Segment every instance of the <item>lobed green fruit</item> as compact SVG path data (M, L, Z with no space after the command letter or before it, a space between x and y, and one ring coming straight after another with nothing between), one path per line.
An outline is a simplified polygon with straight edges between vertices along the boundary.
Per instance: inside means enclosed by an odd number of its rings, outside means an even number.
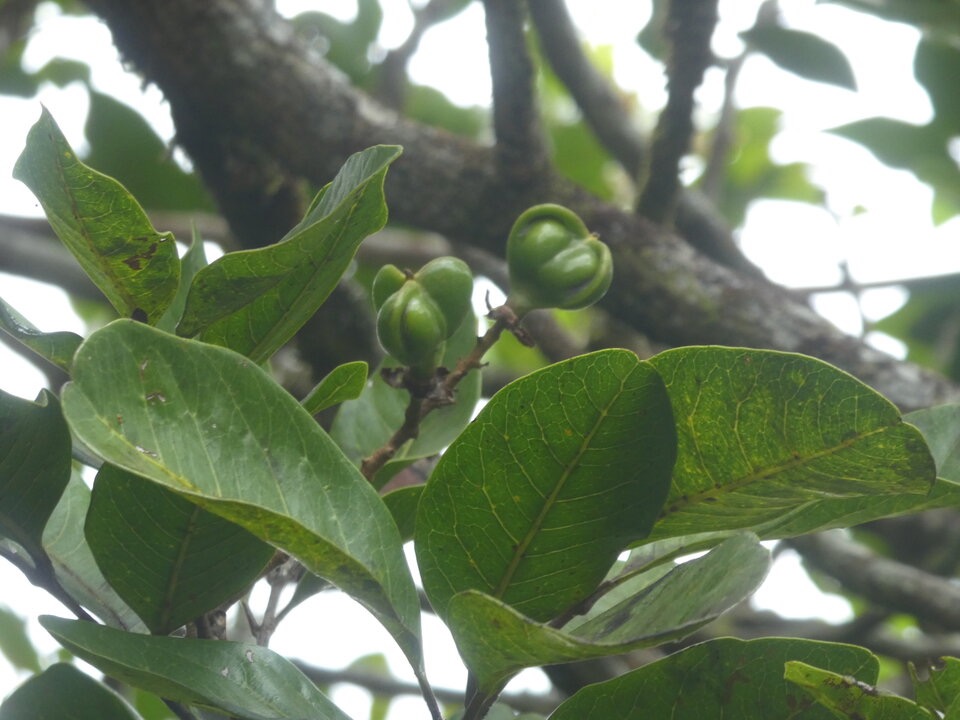
M373 288L374 303L378 310L377 323L378 338L385 351L405 365L424 371L432 371L441 358L445 342L459 327L471 306L473 279L468 266L461 259L442 257L429 262L415 274L404 273L392 265L383 266L374 279Z
M520 316L535 308L581 309L595 303L605 295L612 281L612 258L608 247L588 231L581 219L573 212L559 205L543 204L531 208L520 215L509 234L506 253L510 279L509 304Z

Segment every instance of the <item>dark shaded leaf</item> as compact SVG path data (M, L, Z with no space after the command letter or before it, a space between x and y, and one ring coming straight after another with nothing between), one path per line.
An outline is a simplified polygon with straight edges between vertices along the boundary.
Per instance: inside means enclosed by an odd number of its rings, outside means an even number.
M790 29L775 24L763 23L743 32L741 36L753 50L762 52L780 67L809 80L834 84L850 90L856 90L856 81L851 67L845 55L835 45L812 33Z
M0 298L0 329L5 331L25 346L64 370L69 372L73 355L84 338L72 332L62 331L46 333L41 331L11 306Z
M87 541L102 572L111 585L154 634L167 634L227 601L240 597L256 579L272 557L273 549L242 528L206 511L164 487L105 463L97 475L84 529Z
M783 679L784 663L790 660L804 660L866 682L876 682L879 670L878 659L865 649L859 647L798 639L760 639L748 641L731 638L722 638L697 645L608 681L586 687L559 706L550 716L550 720L581 720L585 718L615 718L619 720L646 720L654 718L670 718L674 720L702 720L714 717L727 717L739 720L836 720L831 712L817 705L800 690Z
M28 680L9 696L0 707L0 720L112 720L138 720L138 716L119 695L70 664L58 663Z

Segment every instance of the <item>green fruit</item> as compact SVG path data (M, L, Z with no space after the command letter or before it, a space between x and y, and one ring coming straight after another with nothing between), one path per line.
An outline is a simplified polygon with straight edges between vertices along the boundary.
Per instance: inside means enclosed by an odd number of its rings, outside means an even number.
M432 371L441 358L445 342L459 327L471 306L473 279L468 266L457 258L443 257L429 262L417 274L404 273L391 264L381 268L374 280L373 287L374 302L378 309L377 324L378 339L386 352L405 365L426 372Z
M510 232L507 245L507 258L510 280L509 304L520 316L535 308L579 309L589 306L602 298L609 288L612 280L612 258L608 247L588 231L581 219L573 212L559 205L545 204L532 207L520 215Z

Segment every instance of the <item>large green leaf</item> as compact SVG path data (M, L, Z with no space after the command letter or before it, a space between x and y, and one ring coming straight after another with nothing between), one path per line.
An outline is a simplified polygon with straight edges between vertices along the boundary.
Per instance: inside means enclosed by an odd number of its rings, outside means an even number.
M301 222L278 243L259 249L228 253L198 273L191 287L184 314L177 331L182 336L200 335L203 340L230 348L247 356L258 363L267 359L299 330L321 305L339 281L363 239L383 226L388 216L383 193L384 178L389 165L402 153L398 146L375 146L350 157L332 182L322 189Z
M69 480L71 468L71 442L69 432L56 397L45 390L41 392L36 403L21 399L0 390L0 534L18 543L36 560L42 556L42 537L45 526Z
M94 451L113 464L161 484L298 558L310 571L327 578L367 606L394 635L416 668L420 662L418 597L403 554L397 527L379 496L305 410L258 366L231 350L173 336L132 321L118 320L91 335L78 351L74 364L74 379L63 390L64 412L75 434Z
M881 691L872 685L840 673L828 671L799 660L790 660L785 663L785 679L803 689L820 704L832 711L832 717L853 720L936 720L939 716L928 711L910 700Z
M396 367L396 362L388 359L374 373L357 399L345 402L338 411L331 428L331 436L349 458L359 465L361 461L383 445L403 423L406 408L409 403L409 393L405 390L391 387L384 381L381 374L384 369ZM471 419L481 392L480 371L470 371L457 386L454 404L432 411L420 424L418 437L398 450L392 459L378 472L373 481L375 487L381 487L401 469L418 459L435 455L452 443ZM452 368L460 358L469 353L476 344L476 318L470 312L452 338L447 341L442 362L445 367Z
M64 647L110 676L168 699L220 711L244 720L302 720L308 718L319 720L350 720L289 661L264 647L233 642L157 637L128 633L89 623L41 615L40 622Z
M416 551L424 587L438 615L445 617L450 599L463 590L477 590L503 601L535 620L549 620L591 594L625 546L646 536L663 503L675 455L675 438L669 402L658 373L627 350L604 350L552 365L515 382L498 392L442 456L421 498L416 523Z
M609 607L600 607L569 623L561 630L535 621L488 595L472 590L457 594L449 603L447 620L466 665L476 679L480 692L494 695L515 672L527 667L566 662L622 653L634 649L656 645L688 635L749 596L761 583L769 567L769 554L751 534L730 538L706 555L675 567L664 575L655 570L660 577L634 594Z
M273 549L244 529L204 510L164 487L105 463L97 475L85 524L85 535L100 569L111 585L154 634L165 635L226 601L238 598L256 579L273 555Z
M82 342L83 338L75 333L64 331L46 333L41 331L31 323L11 306L0 298L0 329L5 331L21 343L42 357L69 372L73 354Z
M0 720L112 720L136 720L140 717L114 692L70 664L57 663L24 683L7 698L0 707Z
M789 353L716 347L693 347L667 351L649 360L663 377L676 417L679 449L669 496L649 540L751 529L765 539L796 535L847 524L852 517L862 522L928 505L934 498L940 505L960 502L956 485L934 485L936 475L933 459L919 430L903 421L892 403L851 376L819 360Z
M955 720L960 717L960 659L949 657L944 657L939 659L935 665L929 668L925 679L919 679L916 669L912 664L909 668L914 687L914 693L918 704L934 712L945 713L946 720Z
M136 200L116 181L86 166L79 161L50 114L45 108L40 118L29 132L26 147L15 165L14 177L25 183L39 200L54 231L75 256L84 270L121 315L132 316L137 311L144 313L148 322L155 323L171 301L178 287L180 266L172 234L157 232Z
M744 720L836 720L831 712L817 705L800 690L783 679L784 663L791 660L803 660L868 683L876 682L879 670L878 659L867 650L859 647L798 639L760 639L747 641L731 638L722 638L694 646L611 680L585 687L559 706L549 720L581 720L585 718L615 718L619 720L649 720L660 717L675 720L698 720L723 717Z
M78 472L74 472L44 531L43 544L59 583L72 597L111 627L146 632L147 628L132 609L123 601L103 576L86 541L83 530L85 518L89 507L91 493Z
M776 24L765 23L760 24L740 34L752 49L763 53L782 68L810 80L835 84L847 89L856 90L856 83L852 69L846 57L835 45L812 33L790 29Z

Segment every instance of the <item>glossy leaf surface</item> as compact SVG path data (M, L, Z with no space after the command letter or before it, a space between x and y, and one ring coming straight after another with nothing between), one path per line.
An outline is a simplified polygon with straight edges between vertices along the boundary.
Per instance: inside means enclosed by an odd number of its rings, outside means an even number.
M244 720L269 720L314 718L318 720L350 720L289 661L266 648L233 642L158 637L128 633L88 623L41 615L40 622L62 645L109 676L168 699L220 711Z
M63 390L64 411L74 431L87 445L111 463L159 483L295 556L312 572L327 578L367 606L391 631L416 665L419 661L419 604L394 522L374 490L303 408L261 369L243 356L223 348L175 337L131 321L119 320L92 334L76 354L73 381Z
M683 536L698 537L750 528L764 539L796 535L903 512L929 503L936 476L933 459L919 430L903 421L893 404L855 378L821 361L805 356L777 352L714 347L693 347L667 351L649 360L663 376L677 421L678 457L668 498L649 540ZM955 503L960 497L953 486L940 486L937 502Z
M83 269L121 315L130 317L138 310L144 312L149 323L157 322L177 291L180 267L173 235L157 232L136 200L117 181L86 166L79 161L48 111L44 109L40 118L29 132L26 147L14 167L14 177L25 183L39 200L54 231L77 259Z
M56 397L45 390L41 392L36 403L21 399L0 390L0 534L16 542L36 559L42 552L42 535L46 524L70 478L71 466L71 443L69 431Z
M49 332L42 332L11 306L0 298L0 329L5 331L21 343L39 355L61 368L69 372L73 354L82 342L83 338L75 333L65 331Z
M834 714L818 705L801 690L783 679L784 663L790 660L803 660L867 682L875 682L879 671L878 659L864 648L798 639L762 639L747 641L731 638L722 638L694 646L611 680L586 687L559 706L549 720L582 720L586 718L615 718L619 720L647 720L651 718L670 718L674 720L701 720L714 717L727 717L739 720L834 720Z
M64 663L57 663L23 683L0 705L0 720L119 720L137 720L138 716L117 694L72 665Z
M323 188L302 221L279 242L264 248L228 253L198 273L191 288L183 318L177 329L178 334L189 337L199 334L204 341L231 348L259 363L267 359L296 333L316 311L339 281L363 239L383 226L388 216L383 194L383 182L388 167L401 154L398 146L375 146L350 157L332 182Z
M741 535L729 539L704 556L683 564L611 607L601 607L569 623L561 630L534 621L492 597L473 590L460 593L450 601L447 620L466 665L474 675L482 693L495 693L516 672L526 667L567 662L622 653L632 649L652 646L688 635L749 596L763 580L769 566L769 554L752 535Z
M558 363L520 379L499 391L443 455L420 499L415 536L418 562L426 592L439 616L446 617L449 601L460 591L476 590L505 602L536 621L549 620L589 595L607 572L621 550L648 533L665 497L674 459L674 434L669 403L658 373L627 350L606 350Z
M101 571L112 586L154 634L165 635L225 602L239 597L255 581L274 553L273 548L242 528L207 511L162 486L106 463L97 475L85 524L85 536Z

